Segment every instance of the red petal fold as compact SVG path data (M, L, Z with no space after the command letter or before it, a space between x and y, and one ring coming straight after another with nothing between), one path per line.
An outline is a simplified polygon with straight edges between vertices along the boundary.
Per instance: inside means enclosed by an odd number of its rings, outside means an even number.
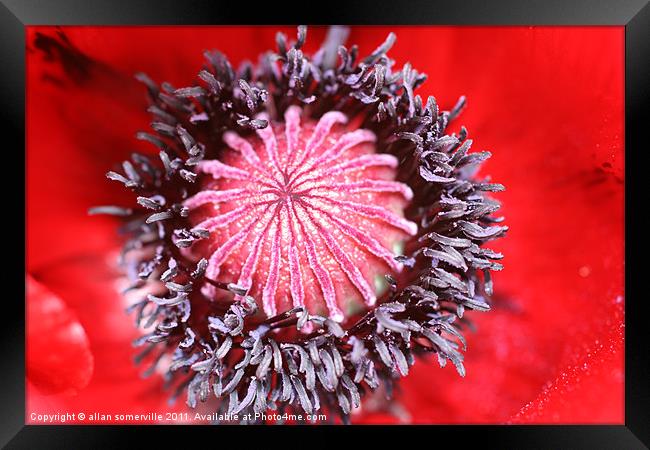
M60 298L30 276L26 276L27 302L27 343L26 374L30 382L42 392L49 394L79 391L87 386L92 376L94 363L87 334L73 312Z

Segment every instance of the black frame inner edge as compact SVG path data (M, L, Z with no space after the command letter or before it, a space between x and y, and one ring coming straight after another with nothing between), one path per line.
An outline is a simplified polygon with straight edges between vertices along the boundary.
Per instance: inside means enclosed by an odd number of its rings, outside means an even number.
M635 262L640 259L640 229L647 229L648 219L634 204L642 199L641 165L639 160L650 144L645 130L650 102L650 6L646 0L622 0L615 2L600 0L535 0L524 2L505 0L494 2L468 0L454 4L437 1L414 0L406 6L400 2L378 4L365 0L350 4L331 0L325 9L312 12L283 3L281 8L272 4L249 12L217 0L196 0L180 2L172 0L144 1L118 5L111 0L57 0L44 5L37 0L0 0L0 53L3 57L0 74L4 86L0 93L3 107L0 112L5 130L4 136L12 138L12 148L25 148L25 25L180 25L336 23L359 24L466 25L625 25L625 241L635 243L625 248L626 335L625 340L625 425L517 426L437 426L435 433L445 438L465 440L470 433L494 445L521 448L646 448L650 443L650 382L650 366L647 352L648 342L639 277L642 266ZM24 265L15 264L12 257L1 273L8 282L4 286L19 286L17 295L8 295L4 304L5 318L2 329L3 355L3 404L0 431L0 444L13 448L39 448L44 441L52 447L73 448L79 445L101 447L130 442L135 431L167 439L174 427L156 426L25 426L25 394L25 347L24 284ZM335 432L344 434L369 428L380 437L403 435L400 427L373 427L336 427ZM25 215L25 197L8 195L3 198L6 211L22 211ZM266 433L302 433L304 428L267 427L255 429ZM16 189L13 177L6 176L1 179L8 194ZM24 237L25 228L21 221L9 220L10 224ZM5 151L5 157L20 158L25 165L24 153ZM192 432L211 433L211 427L193 426ZM309 427L311 440L326 427ZM238 427L227 427L219 433L237 432ZM410 427L427 433L428 426Z

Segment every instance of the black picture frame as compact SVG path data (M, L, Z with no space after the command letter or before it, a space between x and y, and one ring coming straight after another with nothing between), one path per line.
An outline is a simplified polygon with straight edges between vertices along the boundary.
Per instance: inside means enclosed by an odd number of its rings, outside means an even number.
M369 1L346 2L330 1L320 9L307 9L305 5L275 2L247 7L214 0L136 0L119 3L115 0L58 0L45 3L38 0L0 0L0 77L2 81L0 114L5 130L2 138L12 137L12 144L4 149L3 159L16 158L16 164L7 163L3 183L3 208L14 228L4 236L26 235L18 211L26 212L24 197L16 195L15 166L25 162L21 148L25 149L25 26L32 25L174 25L288 23L326 24L333 23L366 24L492 25L625 25L625 127L626 257L625 410L625 426L460 426L412 427L415 432L435 436L435 444L442 438L463 441L474 438L499 448L646 448L650 443L650 368L647 348L649 344L644 307L646 301L638 277L641 273L641 229L647 229L649 215L634 203L643 201L642 164L638 161L648 150L647 118L650 105L650 4L644 0L604 1L575 0L519 1L514 0L445 2L433 1L389 2L379 4ZM155 445L153 439L169 439L178 428L157 426L25 426L24 382L25 316L20 293L24 293L24 267L14 261L24 261L16 249L3 264L3 287L18 286L16 294L5 294L2 311L2 400L0 430L0 444L13 448L67 448L130 447L136 432L147 432L148 445ZM391 435L399 436L403 445L409 445L411 432L398 427L310 427L300 446L322 438L331 443L334 435L369 430L382 439ZM303 433L305 428L265 427L254 429L271 439L282 433ZM208 443L216 436L212 427L193 427L187 433L201 433ZM225 432L236 434L243 443L241 427L228 427L219 430L220 446ZM2 241L7 245L19 240L11 237ZM246 440L252 434L246 430Z

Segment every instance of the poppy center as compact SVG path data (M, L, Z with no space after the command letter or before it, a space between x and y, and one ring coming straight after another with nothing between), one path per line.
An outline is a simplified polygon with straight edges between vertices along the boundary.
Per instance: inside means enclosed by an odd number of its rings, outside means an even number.
M393 155L377 153L374 132L350 127L344 114L334 111L324 114L318 121L301 119L302 109L293 105L287 110L281 123L271 123L251 136L243 137L231 131L224 134L225 150L219 160L205 160L199 164L201 191L184 202L192 212L190 218L195 228L209 230L210 238L195 245L191 251L209 260L205 276L215 281L235 283L255 298L268 316L295 306L305 306L311 314L322 314L338 321L373 304L385 288L384 274L400 272L401 266L394 258L401 253L401 246L407 237L417 232L417 225L405 219L403 210L413 194L408 186L395 180L398 161Z

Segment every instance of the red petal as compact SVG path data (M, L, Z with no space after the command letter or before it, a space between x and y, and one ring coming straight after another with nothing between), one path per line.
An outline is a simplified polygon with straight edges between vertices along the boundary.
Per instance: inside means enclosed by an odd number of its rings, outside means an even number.
M592 343L586 343L575 349L573 362L564 368L557 378L547 383L536 399L527 405L516 415L512 418L511 423L605 423L624 424L624 391L623 387L624 377L623 371L624 349L623 303L619 302L612 308L618 311L615 317L602 326L606 328Z
M66 76L59 62L46 60L40 52L29 52L27 70L27 243L27 264L30 271L44 268L49 263L89 251L104 251L116 242L114 221L104 218L89 218L87 211L92 206L108 204L128 205L131 198L123 188L106 180L105 173L128 156L130 143L138 126L138 119L146 124L144 97L137 97L138 101L132 101L133 96L120 77L102 66L89 65L89 80L75 81Z
M39 413L69 411L96 411L111 415L131 413L178 411L188 410L182 395L173 407L166 403L172 392L163 390L163 379L157 372L145 380L142 375L148 366L137 366L133 359L140 349L135 349L131 342L139 336L132 317L124 311L132 300L126 300L119 291L126 285L116 269L117 250L107 254L87 255L57 264L37 274L39 279L54 293L65 300L67 305L76 312L80 323L86 330L94 358L95 372L87 387L77 396L60 396L48 407L36 403L41 409L28 408L28 412L34 411ZM33 393L28 391L28 400Z
M42 392L50 394L77 391L87 386L93 373L93 356L90 349L89 341L83 326L79 322L69 307L57 296L31 277L26 276L27 303L27 355L26 369L28 380Z

